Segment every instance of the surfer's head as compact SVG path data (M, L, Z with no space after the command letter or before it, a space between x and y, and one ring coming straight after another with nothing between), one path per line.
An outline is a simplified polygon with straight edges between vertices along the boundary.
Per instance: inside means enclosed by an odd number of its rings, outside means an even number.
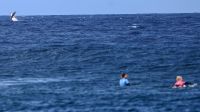
M123 73L122 75L121 73L121 78L127 78L128 76L128 74Z
M176 79L176 81L182 81L183 79L183 77L181 76L177 76Z

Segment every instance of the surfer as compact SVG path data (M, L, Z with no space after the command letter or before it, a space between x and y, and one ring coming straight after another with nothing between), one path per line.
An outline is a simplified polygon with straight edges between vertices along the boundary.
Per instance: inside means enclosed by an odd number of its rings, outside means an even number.
M176 78L176 82L173 87L176 88L176 87L180 88L187 87L185 85L185 81L184 81L182 76L177 76Z
M177 76L176 78L176 82L173 87L174 88L179 88L190 87L194 87L198 84L195 83L187 82L185 82L182 76Z
M16 15L16 12L12 12L14 13L11 13L11 17L10 15L11 21L16 22L14 21L18 21L18 20L15 15Z
M121 73L121 78L119 82L119 83L121 87L125 86L129 86L130 84L127 78L128 78L128 74L123 73L122 75Z

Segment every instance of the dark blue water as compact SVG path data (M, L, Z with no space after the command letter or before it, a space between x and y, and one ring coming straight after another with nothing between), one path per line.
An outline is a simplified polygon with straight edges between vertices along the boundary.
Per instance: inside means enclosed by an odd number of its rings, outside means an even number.
M123 112L127 111L134 112L200 112L200 87L180 89L173 89L171 88L175 80L176 75L182 75L186 81L199 83L200 67L200 14L150 14L148 15L107 15L85 16L30 16L18 17L19 22L10 22L9 17L1 16L0 19L0 111L6 111L11 112L15 111L24 112L30 111L69 112ZM120 74L124 72L128 73L131 86L124 88L119 87Z

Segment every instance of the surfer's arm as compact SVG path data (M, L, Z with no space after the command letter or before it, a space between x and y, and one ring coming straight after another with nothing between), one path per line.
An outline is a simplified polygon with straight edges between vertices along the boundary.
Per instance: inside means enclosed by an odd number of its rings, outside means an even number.
M126 86L130 86L130 83L127 83Z
M126 86L130 86L130 84L128 80L126 80Z

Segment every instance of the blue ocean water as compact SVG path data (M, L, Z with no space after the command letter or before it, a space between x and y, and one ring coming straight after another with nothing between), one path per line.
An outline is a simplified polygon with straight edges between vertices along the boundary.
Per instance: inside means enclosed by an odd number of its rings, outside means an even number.
M182 75L186 81L199 83L200 65L200 14L153 14L119 15L106 15L62 16L18 16L19 22L10 22L9 17L4 16L0 16L0 111L4 111L11 112L15 111L24 112L38 111L61 112L124 112L128 111L133 112L200 112L200 87L180 89L171 89L177 75ZM128 73L131 86L123 88L119 87L120 73Z

